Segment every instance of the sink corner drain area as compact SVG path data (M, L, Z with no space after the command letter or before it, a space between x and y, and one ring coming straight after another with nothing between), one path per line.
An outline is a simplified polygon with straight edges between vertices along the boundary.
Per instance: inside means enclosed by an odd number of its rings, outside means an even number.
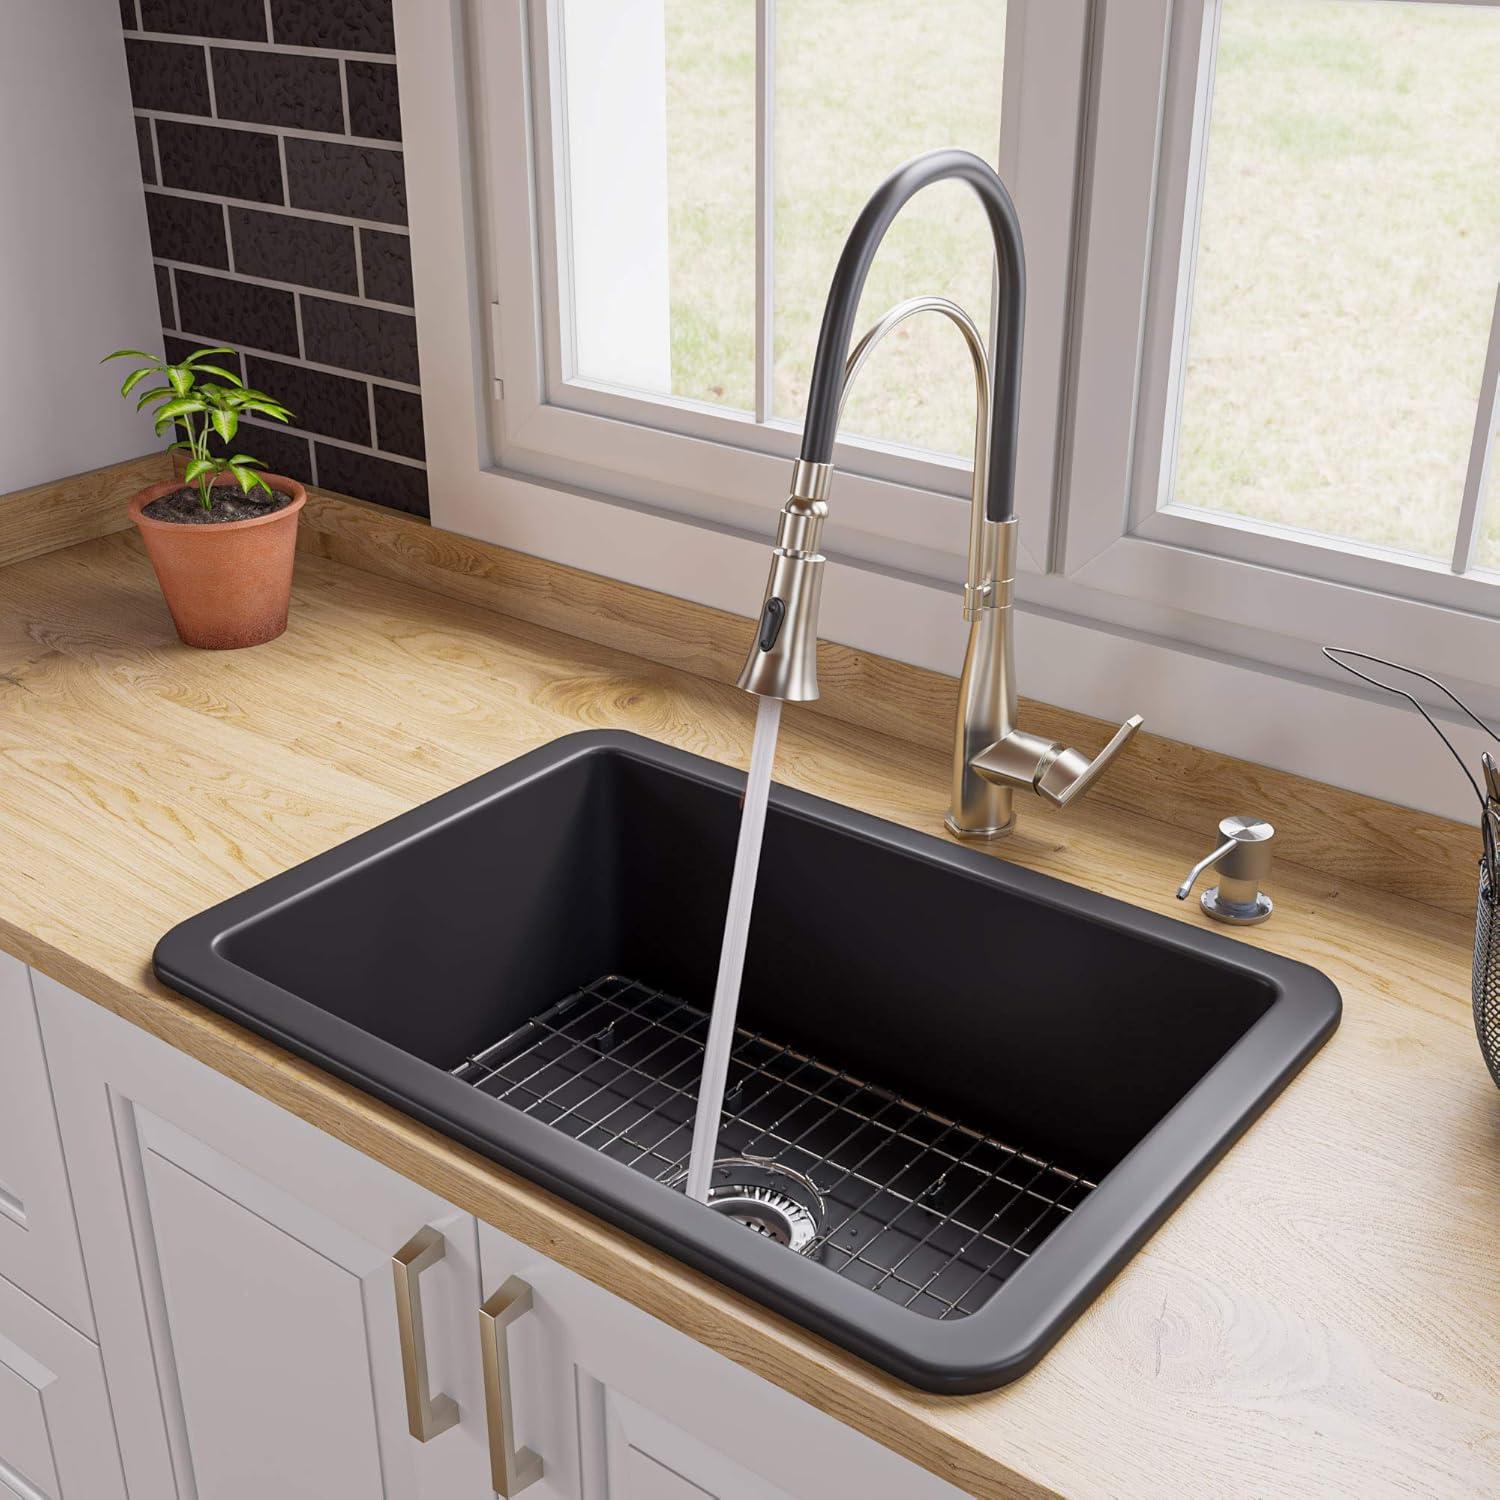
M684 1191L744 774L625 733L569 735L180 925L157 948L163 980L918 1386L955 1391L991 1388L1027 1370L1337 1026L1338 992L1315 970L800 793L773 788L707 1207Z

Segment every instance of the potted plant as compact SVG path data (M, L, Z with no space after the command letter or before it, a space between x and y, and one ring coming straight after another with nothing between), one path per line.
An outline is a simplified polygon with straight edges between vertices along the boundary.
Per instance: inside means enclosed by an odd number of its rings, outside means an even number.
M131 500L128 512L140 531L181 641L190 646L224 650L263 643L281 635L287 624L298 514L307 500L304 487L292 479L260 472L261 461L232 449L243 414L254 412L284 423L292 414L271 396L248 387L235 373L211 360L234 350L221 346L197 351L175 366L140 350L117 350L104 359L134 358L145 362L121 384L122 398L149 382L137 398L137 411L155 402L155 429L159 437L174 429L183 434L169 449L185 456L181 479L145 488Z

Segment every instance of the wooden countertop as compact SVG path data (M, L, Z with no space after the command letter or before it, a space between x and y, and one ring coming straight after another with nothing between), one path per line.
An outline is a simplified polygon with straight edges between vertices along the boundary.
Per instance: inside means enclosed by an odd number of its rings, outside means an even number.
M178 920L543 742L582 727L623 727L738 766L748 758L750 704L732 688L315 556L299 558L292 628L278 643L219 655L179 647L134 536L118 534L17 563L0 573L1 947L975 1494L1500 1494L1500 1097L1478 1059L1467 1000L1471 925L1462 917L1281 861L1275 875L1276 918L1245 939L1320 967L1341 987L1346 1007L1341 1031L1033 1372L1000 1392L955 1399L916 1392L161 987L148 971L155 939ZM1032 806L998 855L1195 923L1207 919L1172 898L1184 867L1203 850L1188 832L1094 801L1057 815ZM791 708L784 719L777 778L912 827L940 832L947 780L943 753Z

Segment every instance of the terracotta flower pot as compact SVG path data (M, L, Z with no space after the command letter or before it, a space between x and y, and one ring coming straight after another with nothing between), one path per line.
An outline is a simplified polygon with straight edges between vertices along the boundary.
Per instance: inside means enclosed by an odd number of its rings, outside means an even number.
M153 519L142 512L152 502L183 487L180 479L146 488L130 500L129 513L139 530L181 640L187 645L209 649L230 649L261 644L280 635L287 625L298 515L307 500L303 485L291 479L266 473L265 480L273 489L292 496L290 504L264 516L213 524L183 524Z

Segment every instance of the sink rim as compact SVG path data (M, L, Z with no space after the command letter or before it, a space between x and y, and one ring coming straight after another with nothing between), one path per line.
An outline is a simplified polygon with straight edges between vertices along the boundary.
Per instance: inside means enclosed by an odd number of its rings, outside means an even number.
M776 810L894 849L1007 892L1258 977L1275 991L1271 1005L1230 1048L978 1311L948 1322L927 1318L768 1242L544 1123L489 1097L396 1046L224 958L218 944L233 931L583 756L623 753L734 794L744 789L745 773L627 731L589 730L562 736L185 920L160 939L152 960L162 982L517 1173L920 1388L955 1393L988 1390L1021 1376L1033 1366L1275 1098L1337 1027L1343 1005L1332 980L1301 963L807 793L773 783L771 798Z

